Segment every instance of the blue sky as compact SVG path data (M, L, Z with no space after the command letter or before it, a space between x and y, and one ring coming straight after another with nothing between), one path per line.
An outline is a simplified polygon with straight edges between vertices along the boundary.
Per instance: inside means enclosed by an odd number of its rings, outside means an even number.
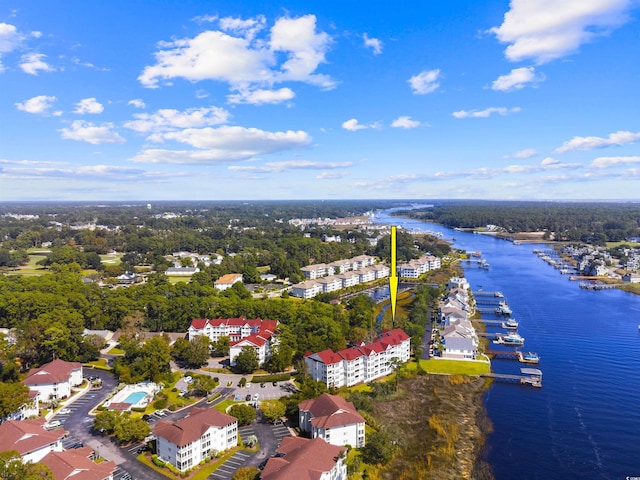
M516 199L640 199L640 10L638 0L476 0L373 2L313 2L112 0L107 2L19 0L0 3L0 201L39 200L158 200L431 198Z

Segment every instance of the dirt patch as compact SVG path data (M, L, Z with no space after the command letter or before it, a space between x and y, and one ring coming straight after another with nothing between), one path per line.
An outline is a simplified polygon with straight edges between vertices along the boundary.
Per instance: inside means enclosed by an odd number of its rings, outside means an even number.
M392 398L374 403L374 415L382 430L386 431L397 442L394 460L381 471L384 480L435 479L488 479L493 478L487 465L478 459L486 435L492 427L484 411L482 397L486 389L486 380L475 377L427 375L401 380L399 393Z

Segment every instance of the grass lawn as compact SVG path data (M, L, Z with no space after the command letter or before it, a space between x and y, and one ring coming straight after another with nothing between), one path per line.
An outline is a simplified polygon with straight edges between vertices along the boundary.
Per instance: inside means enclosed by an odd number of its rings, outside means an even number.
M124 355L125 353L125 351L117 347L112 347L108 352L108 354L117 355Z
M226 414L226 410L231 406L235 404L242 403L244 403L229 399L226 399L214 406L219 411Z
M102 358L99 359L95 361L85 363L84 365L88 367L93 367L104 370L111 370L111 367L108 366L107 361L106 359Z
M431 373L458 375L477 375L485 373L490 373L490 364L479 362L467 361L431 359L427 360L420 360L420 364L426 372ZM413 361L406 364L407 370L412 371L417 370L417 363Z
M119 265L121 262L121 258L124 254L102 254L101 256L100 254L101 262L102 263L106 265Z
M189 283L191 279L191 276L173 276L169 275L167 276L169 284L185 283Z

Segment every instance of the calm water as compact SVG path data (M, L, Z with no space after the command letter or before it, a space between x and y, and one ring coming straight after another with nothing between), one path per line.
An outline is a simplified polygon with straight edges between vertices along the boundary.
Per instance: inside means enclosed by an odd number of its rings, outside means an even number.
M439 231L458 248L473 251L479 250L490 265L489 271L463 264L466 276L473 290L502 291L520 325L518 331L525 339L524 350L536 351L541 359L538 367L543 371L543 389L495 383L488 392L485 400L487 411L494 425L494 433L489 437L487 459L492 464L496 479L622 479L640 474L640 297L617 290L593 291L584 290L537 257L531 250L535 248L549 248L539 245L517 245L487 236L457 232L432 224L381 215L375 221L417 229ZM493 360L492 365L494 372L516 373L522 365L511 360Z

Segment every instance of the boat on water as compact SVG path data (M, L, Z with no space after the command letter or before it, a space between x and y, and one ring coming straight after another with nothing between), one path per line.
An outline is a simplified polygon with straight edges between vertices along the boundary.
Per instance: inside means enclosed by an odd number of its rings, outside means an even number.
M537 353L533 352L526 352L524 353L520 352L518 356L522 359L520 361L524 363L530 363L535 364L539 363L539 357Z
M524 338L519 335L520 334L514 333L510 333L506 335L500 335L496 340L492 341L497 344L511 345L520 346L524 345Z
M495 310L496 315L502 315L509 316L512 314L512 310L509 307L506 302L502 301Z
M513 330L517 329L519 325L518 321L513 318L509 317L505 322L502 322L502 328Z
M498 291L496 291L495 293L494 291L494 296L498 298L503 298L504 296L502 292Z

